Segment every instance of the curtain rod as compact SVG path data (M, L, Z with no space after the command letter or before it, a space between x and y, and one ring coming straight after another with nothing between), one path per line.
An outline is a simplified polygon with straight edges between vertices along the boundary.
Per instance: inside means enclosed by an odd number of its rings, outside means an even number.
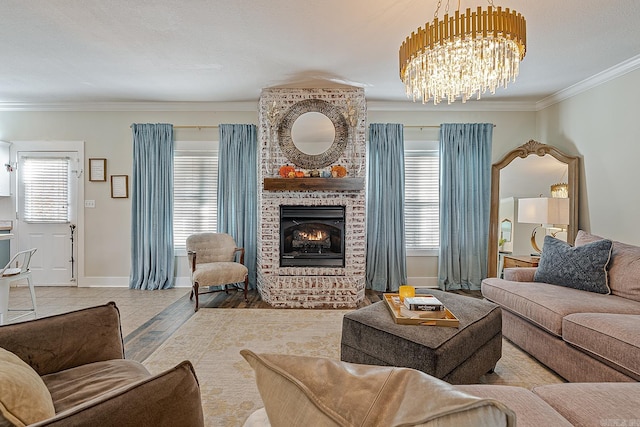
M420 128L418 129L427 128L439 128L442 126L440 125L403 125L404 128ZM495 128L496 126L494 123L493 127Z
M174 125L173 128L184 129L199 129L197 130L204 129L212 129L219 128L219 126L215 125Z
M182 129L212 129L219 128L219 126L215 125L174 125L173 128ZM440 128L442 125L403 125L404 128L420 128L418 129L427 128ZM493 127L497 127L494 124Z

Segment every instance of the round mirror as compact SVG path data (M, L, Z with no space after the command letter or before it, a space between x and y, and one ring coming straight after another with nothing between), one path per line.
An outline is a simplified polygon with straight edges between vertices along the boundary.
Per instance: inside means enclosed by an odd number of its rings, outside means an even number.
M303 153L311 155L318 155L324 153L330 148L334 141L335 135L335 127L330 119L322 113L316 112L308 112L299 116L293 124L291 131L291 137L295 146Z
M346 120L338 107L326 101L318 99L307 99L294 104L284 113L278 129L278 140L281 150L289 161L299 167L308 169L325 167L335 163L340 157L346 148L349 129Z

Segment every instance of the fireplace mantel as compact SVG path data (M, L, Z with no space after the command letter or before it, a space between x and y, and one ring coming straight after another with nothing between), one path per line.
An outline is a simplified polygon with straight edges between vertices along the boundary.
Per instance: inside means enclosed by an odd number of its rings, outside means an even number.
M269 191L356 191L364 190L364 177L348 178L264 178L264 190Z

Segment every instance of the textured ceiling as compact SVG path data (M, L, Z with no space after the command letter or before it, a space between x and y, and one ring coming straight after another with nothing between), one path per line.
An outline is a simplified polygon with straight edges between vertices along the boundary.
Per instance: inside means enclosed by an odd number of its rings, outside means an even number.
M2 0L0 42L3 61L0 67L0 102L141 102L172 101L226 102L257 101L262 88L283 86L298 87L326 87L341 84L363 87L368 101L407 101L398 74L398 47L409 33L433 18L436 0L334 0L312 1L286 0L242 0L226 1L202 0ZM640 54L640 0L614 0L607 2L591 0L504 0L495 4L522 12L527 20L528 50L516 82L492 96L488 94L482 99L504 101L535 102ZM477 1L461 1L462 8L487 4ZM451 1L451 10L458 5Z

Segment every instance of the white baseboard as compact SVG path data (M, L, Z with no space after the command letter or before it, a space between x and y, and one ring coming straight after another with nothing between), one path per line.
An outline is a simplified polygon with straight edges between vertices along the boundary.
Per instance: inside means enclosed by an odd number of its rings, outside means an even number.
M129 277L84 277L77 286L80 287L121 287L128 288L129 284ZM175 277L175 287L180 288L191 288L190 277Z
M438 288L438 277L407 277L407 284L413 286L417 288Z
M78 287L129 287L129 277L83 277ZM438 277L408 277L407 284L418 288L438 288ZM190 288L191 284L190 277L175 277L175 287L180 288Z

